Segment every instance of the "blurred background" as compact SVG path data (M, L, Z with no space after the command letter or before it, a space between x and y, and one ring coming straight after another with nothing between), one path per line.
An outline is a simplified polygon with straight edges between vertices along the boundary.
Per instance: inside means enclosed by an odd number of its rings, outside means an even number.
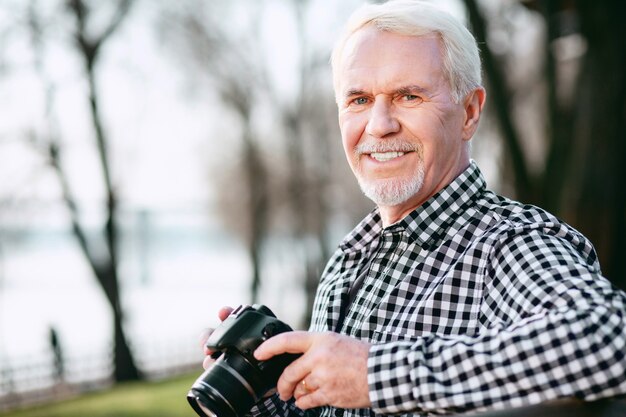
M326 261L343 236L374 206L358 190L341 149L328 59L332 45L347 17L363 0L162 0L0 0L0 412L69 397L124 381L159 380L201 370L200 332L216 323L219 306L262 302L295 328L306 328L316 283ZM488 95L485 117L473 142L473 157L483 170L491 190L548 209L586 234L596 246L606 277L625 289L626 193L621 183L626 176L626 38L624 2L572 0L437 0L440 5L465 21L479 40ZM185 410L184 389L177 400Z

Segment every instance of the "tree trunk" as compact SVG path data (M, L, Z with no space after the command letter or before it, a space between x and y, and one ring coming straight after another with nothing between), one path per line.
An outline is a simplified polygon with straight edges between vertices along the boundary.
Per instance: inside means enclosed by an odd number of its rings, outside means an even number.
M242 122L245 126L243 136L245 160L246 177L248 190L248 217L250 233L248 241L248 249L252 270L251 293L250 295L252 303L257 303L259 296L259 292L262 278L261 273L261 254L263 242L265 238L267 226L267 212L268 208L267 185L267 176L257 147L254 142L254 138L251 125L250 115L245 112L242 115Z
M99 108L99 99L96 82L95 66L102 46L106 40L119 26L129 9L131 2L127 0L123 0L118 4L117 13L101 36L94 39L89 38L86 34L86 26L89 9L81 0L71 0L67 3L77 19L77 27L76 38L78 49L83 60L88 86L91 119L95 134L98 153L100 160L106 195L106 216L103 233L108 254L103 265L94 257L85 241L81 246L96 275L98 281L103 290L112 309L114 329L114 376L117 381L123 381L140 379L140 375L126 337L123 326L123 317L119 289L118 263L117 254L118 247L117 202L113 188L113 182L111 177L108 150L109 143L104 130ZM74 220L74 232L79 239L85 239L86 235L77 218Z
M494 102L493 106L507 152L505 156L511 163L514 184L517 196L521 200L525 202L532 202L536 198L533 183L521 145L519 135L513 123L512 112L510 100L511 95L500 65L490 48L487 39L487 30L486 23L475 0L464 0L468 12L470 23L479 46L482 46L481 53L485 73L490 88L489 95Z
M623 180L626 176L626 33L623 22L626 17L626 8L622 2L594 2L578 1L577 5L581 32L587 42L587 49L577 90L577 103L575 119L579 121L575 129L576 159L571 175L580 170L580 187L572 187L574 210L572 221L596 246L604 273L609 278L619 287L626 288L626 265L621 258L625 250L626 220L626 194L624 190Z
M129 381L141 379L141 376L138 371L123 328L123 318L121 310L113 310L114 328L114 377L116 381Z

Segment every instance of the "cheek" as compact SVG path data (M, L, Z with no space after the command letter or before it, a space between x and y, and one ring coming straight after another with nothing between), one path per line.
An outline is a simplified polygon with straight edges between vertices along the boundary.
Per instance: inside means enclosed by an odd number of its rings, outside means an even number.
M448 114L442 115L434 115L431 117L415 118L411 121L413 129L412 130L416 136L422 138L422 142L425 149L426 157L432 161L444 160L450 156L450 152L453 152L455 148L461 144L461 131L458 119Z
M339 123L343 147L349 160L351 159L355 146L359 143L364 131L366 122L364 118L349 114L351 115L344 115L339 117Z

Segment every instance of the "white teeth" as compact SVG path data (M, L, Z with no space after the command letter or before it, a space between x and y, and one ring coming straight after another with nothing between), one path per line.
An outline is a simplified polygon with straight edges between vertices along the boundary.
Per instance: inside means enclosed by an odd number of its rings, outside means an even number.
M402 152L378 152L374 153L371 153L370 156L378 161L383 162L388 161L393 159L404 155L406 153Z

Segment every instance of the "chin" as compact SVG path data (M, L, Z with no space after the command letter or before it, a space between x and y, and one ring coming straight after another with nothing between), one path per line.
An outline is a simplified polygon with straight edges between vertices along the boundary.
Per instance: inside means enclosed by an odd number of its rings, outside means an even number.
M370 199L379 206L395 206L403 204L409 200L421 190L423 183L423 176L419 175L415 177L403 180L394 179L370 180L365 180L359 179L359 184L363 193Z

